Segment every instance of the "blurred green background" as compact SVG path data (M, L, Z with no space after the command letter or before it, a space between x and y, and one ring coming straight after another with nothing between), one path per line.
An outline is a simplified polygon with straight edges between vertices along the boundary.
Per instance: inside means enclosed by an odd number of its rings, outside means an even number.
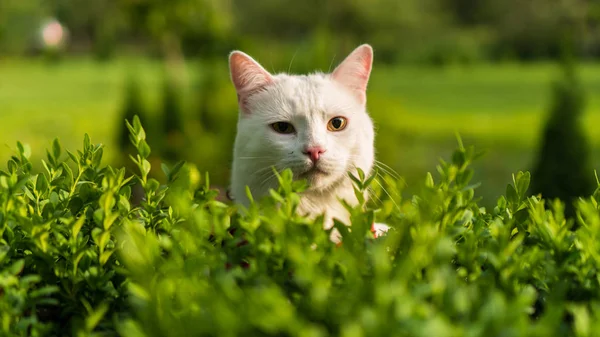
M148 131L155 162L184 159L195 163L201 171L209 171L215 186L227 186L237 115L236 97L228 76L227 55L233 49L241 49L254 57L270 71L299 73L331 69L358 44L371 43L376 53L368 95L368 108L377 126L377 158L405 178L409 192L425 178L426 171L434 171L439 158L448 156L457 145L455 132L459 132L465 142L488 152L477 164L475 178L486 186L480 192L486 205L495 201L491 198L503 192L514 171L532 169L536 164L546 119L553 105L552 83L563 76L559 61L567 48L576 61L577 80L585 100L580 133L589 141L590 166L599 167L600 129L600 6L598 1L568 0L401 0L261 1L225 0L0 0L0 160L9 159L17 140L30 144L38 159L55 136L69 149L79 148L84 133L107 146L107 161L125 165L129 151L123 120L139 113ZM591 167L585 174L594 177Z

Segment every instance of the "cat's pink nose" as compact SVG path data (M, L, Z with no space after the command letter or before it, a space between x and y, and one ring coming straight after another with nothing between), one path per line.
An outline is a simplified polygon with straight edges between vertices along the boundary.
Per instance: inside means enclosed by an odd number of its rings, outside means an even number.
M321 147L317 146L315 147L309 147L304 150L303 153L310 157L310 159L314 162L315 162L319 159L321 154L323 154L326 150Z

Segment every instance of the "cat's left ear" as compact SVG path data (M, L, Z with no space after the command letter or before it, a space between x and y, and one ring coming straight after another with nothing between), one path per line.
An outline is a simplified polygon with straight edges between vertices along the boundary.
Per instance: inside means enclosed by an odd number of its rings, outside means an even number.
M243 112L248 113L247 100L251 95L261 90L266 86L274 82L272 75L250 56L240 51L233 51L229 57L229 62L231 79L235 87L237 94L240 107Z
M371 46L367 44L364 44L358 47L343 60L341 64L338 65L331 75L333 79L354 93L360 103L364 105L366 102L366 90L372 67L373 57L373 50Z

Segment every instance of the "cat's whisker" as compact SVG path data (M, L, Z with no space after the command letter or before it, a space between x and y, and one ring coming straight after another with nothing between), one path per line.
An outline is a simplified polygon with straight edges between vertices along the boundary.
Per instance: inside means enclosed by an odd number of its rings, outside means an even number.
M376 179L373 180L381 187L381 188L388 196L394 205L397 209L401 209L400 208L394 199L384 186Z
M265 167L255 172L255 174L261 174L257 177L256 181L257 180L263 179L261 183L259 185L260 188L264 187L269 180L273 178L277 178L277 176L274 171L278 172L279 174L282 170L282 168L277 165L271 165L267 167ZM289 167L284 163L283 163L283 167Z
M264 181L264 180L273 176L275 176L276 175L272 172L264 172L257 177L256 178L257 182L259 180Z
M369 199L371 200L376 199L376 205L382 205L382 201L380 197L371 189L373 188L368 188L367 191L369 195Z
M378 173L378 174L382 179L384 178L384 174L387 176L391 177L392 179L397 180L401 179L400 176L397 175L393 173L382 167L377 167L376 169Z
M386 175L382 174L379 170L377 173L377 175L379 179L379 181L383 181L385 182L386 177L390 177L390 175L386 173Z
M238 159L242 159L246 160L253 159L270 159L273 157L238 157Z
M393 172L398 175L398 173L390 166L378 160L373 161L379 166L382 166Z
M274 165L270 165L266 166L262 168L256 170L253 174L255 174L269 170L271 170L275 167L276 169L276 166Z
M270 170L263 170L259 173L255 173L255 180L264 179L265 177L274 175L274 173Z
M261 189L266 186L269 181L274 178L276 178L276 175L274 174L272 174L266 177L259 185L259 189Z
M251 175L257 178L254 179L261 179L268 175L272 174L273 173L269 170L263 170L260 172L256 172Z
M290 73L293 62L298 52L298 50L297 48L294 54L291 59L290 63L288 67L288 71L286 72Z
M331 73L331 69L333 65L336 55L334 53L334 56L333 56L330 64L328 69L328 73Z
M272 175L275 176L274 172L273 171L273 166L268 166L270 167L266 167L255 172L253 175L258 175L257 179L261 179L265 177L266 176Z
M271 73L275 73L275 69L273 65L272 60L270 62L271 69Z
M379 169L385 173L389 175L393 178L397 180L401 180L401 176L392 168L388 165L383 163L383 162L376 160L375 161L375 166Z
M381 188L384 192L387 192L381 182L385 182L385 180L386 176L385 176L379 172L377 172L377 178L375 179L379 184Z

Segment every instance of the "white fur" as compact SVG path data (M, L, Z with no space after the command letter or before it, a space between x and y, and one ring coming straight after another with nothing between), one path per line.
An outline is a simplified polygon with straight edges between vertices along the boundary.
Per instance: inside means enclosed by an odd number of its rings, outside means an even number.
M314 165L303 151L306 147L321 146L325 151L315 165L327 174L308 177L309 188L301 196L299 211L309 216L315 216L324 213L326 217L325 229L333 225L332 219L336 218L349 225L349 215L337 198L341 198L352 204L358 203L347 171L356 174L356 167L361 168L366 174L370 174L374 163L374 132L372 122L366 110L366 87L371 69L372 51L370 46L364 45L359 47L342 62L331 75L319 73L307 75L270 74L248 55L234 51L230 56L231 76L240 100L240 111L234 148L231 183L231 191L235 201L247 206L249 202L244 188L248 185L255 199L268 194L269 189L277 187L277 180L272 171L272 165L278 170L291 168L296 178ZM348 119L347 127L341 131L329 131L326 126L330 118L342 116ZM276 122L287 122L292 124L297 132L292 134L278 134L269 125Z

